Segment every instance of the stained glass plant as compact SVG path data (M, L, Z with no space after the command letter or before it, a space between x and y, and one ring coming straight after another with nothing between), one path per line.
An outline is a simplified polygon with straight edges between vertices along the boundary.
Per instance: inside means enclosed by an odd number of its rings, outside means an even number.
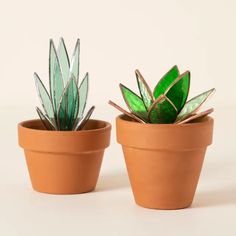
M78 38L71 61L69 59L66 47L63 38L60 38L58 50L56 51L53 41L50 39L49 60L49 93L37 73L34 73L35 82L37 90L44 112L36 106L36 110L40 118L46 129L51 130L58 130L62 131L71 130L77 131L82 129L90 117L95 107L93 105L84 116L84 112L87 100L89 80L89 76L87 72L79 86L80 42Z
M213 108L207 110L202 112L197 113L201 107L215 91L214 88L202 93L188 101L187 101L190 85L190 73L188 70L182 74L180 74L177 66L175 65L161 78L152 92L145 80L139 71L137 69L135 72L140 95L138 95L122 84L119 85L124 99L129 111L129 112L122 108L112 101L109 101L110 104L123 113L138 122L144 123L171 124L171 123L180 124L186 123L204 117L213 112Z

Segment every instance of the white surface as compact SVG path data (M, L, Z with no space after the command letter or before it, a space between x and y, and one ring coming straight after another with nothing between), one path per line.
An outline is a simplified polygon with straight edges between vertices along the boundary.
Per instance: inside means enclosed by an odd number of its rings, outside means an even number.
M1 82L0 104L1 114L0 130L1 144L0 173L0 236L97 235L178 235L183 236L236 235L235 221L236 217L236 193L235 124L236 111L235 74L236 35L235 31L236 1L184 1L137 1L132 0L112 1L108 0L92 1L42 1L1 1L0 14L1 42L0 46ZM192 207L184 210L168 211L148 210L135 205L127 177L121 149L115 141L115 127L113 126L111 145L105 154L100 177L96 191L88 194L68 196L56 196L37 193L32 191L22 150L18 146L17 141L16 124L20 121L36 117L35 106L39 104L33 82L33 72L37 71L45 82L47 79L49 37L56 39L63 35L71 52L77 37L81 37L81 68L82 74L89 70L91 79L88 105L95 104L96 109L93 117L109 120L114 126L114 118L118 113L106 103L110 99L124 105L118 86L119 81L130 87L136 88L134 70L138 67L153 88L160 76L174 64L179 64L181 71L189 69L192 73L192 84L190 97L214 86L218 90L211 103L216 109L214 114L215 122L214 144L208 149L198 188Z

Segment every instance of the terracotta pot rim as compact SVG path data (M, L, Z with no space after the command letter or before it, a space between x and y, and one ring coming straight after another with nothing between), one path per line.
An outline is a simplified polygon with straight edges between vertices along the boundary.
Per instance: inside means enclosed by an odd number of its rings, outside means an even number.
M202 148L207 146L212 143L212 134L214 119L210 117L206 117L203 121L194 123L182 124L144 124L127 119L127 117L121 115L116 118L117 141L124 146L131 147L138 149L163 150L177 150L181 151L186 150L192 150Z
M98 120L94 120L90 119L86 125L86 129L81 131L57 131L43 130L43 125L39 119L35 119L22 122L18 124L18 141L20 146L26 150L30 150L35 152L39 152L71 154L87 152L92 152L102 150L109 146L110 140L111 124L105 121Z
M84 130L74 131L54 131L50 130L38 129L26 127L26 125L33 122L37 122L41 120L39 119L33 119L29 120L26 120L18 123L18 127L21 127L22 129L29 130L32 132L42 132L54 134L60 135L58 134L73 134L78 133L82 135L82 134L86 134L92 132L101 132L111 130L111 124L108 122L103 120L93 119L89 119L92 121L101 122L105 124L105 126L101 128L97 128Z
M180 124L158 124L146 123L142 123L126 119L124 119L124 117L129 118L126 115L122 114L118 116L115 118L121 122L127 122L134 125L135 126L150 128L158 128L158 129L163 127L163 128L186 127L201 126L199 125L204 124L212 122L213 118L210 116L204 117L206 118L200 121L201 122L196 122Z

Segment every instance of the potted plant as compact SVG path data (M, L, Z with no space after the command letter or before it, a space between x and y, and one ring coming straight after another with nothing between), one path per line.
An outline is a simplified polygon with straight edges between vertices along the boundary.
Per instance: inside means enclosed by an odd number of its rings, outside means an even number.
M94 190L98 178L105 148L109 146L111 126L107 121L89 119L94 109L93 105L84 116L84 112L87 100L89 77L87 72L79 86L79 66L80 42L78 38L73 54L72 61L69 60L67 50L63 38L61 38L59 44L58 50L56 51L53 41L50 39L49 62L49 82L50 92L48 92L39 77L35 72L34 76L37 90L44 112L37 107L36 110L40 119L30 120L22 122L18 124L18 132L19 144L24 150L27 164L33 188L37 191L54 194L72 194L88 192Z
M130 111L130 113L113 102L108 102L124 114L117 117L116 120L117 140L122 146L125 158L128 173L136 203L141 206L149 208L162 209L176 209L185 208L191 205L197 185L206 149L212 142L213 124L213 118L208 116L213 110L212 108L202 112L198 112L200 108L213 93L215 89L207 91L193 98L187 102L190 84L190 71L180 74L177 66L174 66L164 75L152 92L148 85L139 71L135 71L137 81L140 94L139 96L120 83L120 88L124 99Z

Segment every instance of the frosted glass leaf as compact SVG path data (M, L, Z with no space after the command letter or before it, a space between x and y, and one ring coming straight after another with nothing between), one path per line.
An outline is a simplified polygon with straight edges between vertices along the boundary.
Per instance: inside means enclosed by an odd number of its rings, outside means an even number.
M130 111L143 120L146 121L148 120L147 114L147 110L142 99L136 94L126 87L124 85L120 84L120 88L124 99Z
M213 112L215 110L212 108L210 109L209 109L205 111L201 112L197 114L192 115L183 120L176 124L182 124L192 121L197 120L206 116Z
M49 119L49 118L46 117L41 110L37 107L36 106L36 110L44 126L47 130L56 130L56 129L52 123Z
M95 106L92 106L89 110L85 116L78 124L75 129L77 131L78 130L82 130L85 125L91 116L95 108Z
M124 109L115 103L111 101L108 102L108 103L124 114L136 121L141 123L145 123L143 120L136 116L135 115L135 114L129 112Z
M74 127L75 117L77 117L78 111L78 104L79 100L78 96L78 88L76 83L75 78L72 77L65 88L62 95L57 113L58 123L61 131L62 130L70 130Z
M75 78L76 78L76 82L78 83L79 77L79 71L80 57L79 59L80 55L80 40L78 39L76 43L76 44L73 54L71 62L70 73L71 75L72 73Z
M57 53L61 69L63 81L64 81L64 85L66 85L69 79L69 75L70 65L68 54L66 48L65 43L63 38L60 38L59 45Z
M174 122L177 116L177 111L171 102L165 95L161 95L158 99L155 100L148 113L148 117L151 123L165 124L172 123Z
M153 102L153 98L152 93L148 85L143 77L139 71L140 70L136 70L135 72L138 85L140 93L141 96L145 106L147 110L149 109Z
M89 80L89 76L87 72L79 87L79 111L78 116L81 117L83 116L84 111L86 104L88 92L88 88L89 84L88 85Z
M176 120L177 122L185 119L189 116L197 112L200 108L215 91L215 89L213 88L193 98L187 102L181 111L178 115Z
M179 76L167 89L164 94L170 99L177 109L179 113L185 104L189 93L190 81L190 73L191 72L187 71L186 72Z
M43 83L39 77L36 73L34 73L34 77L37 91L43 108L46 114L50 119L54 119L54 112L53 107L50 96L49 95Z
M49 69L50 87L50 93L55 111L59 110L58 109L62 93L64 88L61 70L58 58L53 41L51 39L50 41L49 62Z
M162 94L164 94L167 89L174 81L179 75L179 71L177 66L175 65L162 77L156 86L153 93L155 99L156 99Z

